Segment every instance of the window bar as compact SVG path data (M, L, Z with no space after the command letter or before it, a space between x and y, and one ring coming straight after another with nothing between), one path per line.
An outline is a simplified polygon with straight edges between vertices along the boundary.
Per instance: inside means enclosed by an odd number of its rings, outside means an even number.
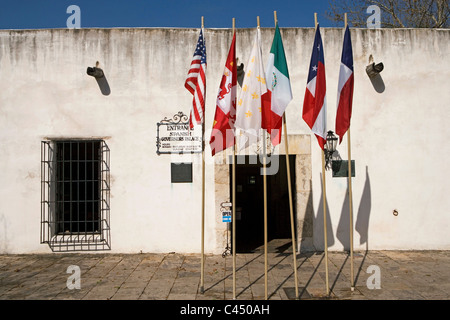
M99 171L100 179L100 184L99 184L101 196L100 207L100 230L102 236L100 240L107 244L108 242L108 226L104 227L104 223L107 224L106 199L106 188L105 184L106 184L105 178L106 176L105 171L106 163L105 163L107 155L107 148L106 143L102 142L101 152L101 156L100 173Z
M106 240L108 244L109 242L109 236L108 238L109 232L109 219L107 210L107 204L105 203L107 200L107 193L106 188L107 190L106 181L107 175L105 167L107 167L106 161L107 161L108 151L107 147L105 143L103 143L102 146L102 152L101 161L102 159L101 168L101 186L100 184L101 190L101 221L102 235L105 231L106 233ZM106 225L105 228L106 230L103 229L103 225L104 221ZM104 237L103 237L102 241L105 241Z
M69 219L68 223L66 223L66 214L65 217L65 224L67 224L68 231L67 237L68 235L68 241L65 242L67 246L69 251L69 247L72 242L72 238L71 227L72 223L71 196L71 171L72 165L71 148L72 142L70 142L70 141L66 143L66 149L68 146L69 150L69 159L66 161L68 165L68 180L69 182L68 187L69 191L68 189L69 194L68 199L66 197L64 193L64 201L65 205L67 204L69 208Z
M95 157L97 150L96 151L97 141L93 141L91 144L91 160L90 158L91 170L90 185L91 190L90 211L91 211L90 216L91 232L91 236L92 240L91 243L94 250L98 250L97 249L95 230L95 204L96 196L95 191L96 193L95 184L95 173L96 157Z
M45 223L48 219L46 215L46 199L48 202L48 194L47 194L47 198L45 193L47 188L47 193L49 189L49 185L50 184L46 183L46 169L45 171L46 165L45 160L49 158L46 158L46 152L45 152L48 146L46 148L46 144L45 141L42 145L43 149L42 151L43 153L42 164L41 171L42 169L43 188L43 192L42 190L43 195L43 199L42 200L44 201L42 211L43 209L43 215L44 227L43 232L44 234L42 239L45 243L47 239L48 241L48 234L50 233L45 234L45 232L46 228ZM48 228L48 223L47 226L47 232L49 231Z
M95 196L94 177L95 167L94 169L95 163L95 149L94 151L95 146L95 142L93 142L91 143L92 147L92 153L91 159L92 157L91 166L91 171L92 169L91 178L90 176L91 180L92 197L92 201L90 207L91 207L90 210L92 211L91 216L92 232L92 236L94 240L95 228L94 223L95 217L94 210Z
M91 184L92 192L92 201L91 205L92 215L91 213L92 220L92 238L94 243L94 247L96 251L97 249L96 232L95 223L96 219L95 218L95 213L98 194L96 196L96 191L98 192L95 187L95 178L96 180L95 171L97 163L97 157L96 157L98 152L97 147L98 149L98 143L93 141L92 146L92 180Z
M79 184L81 179L80 176L80 145L81 144L77 143L77 170L76 187L77 191L76 195L77 203L77 223L76 221L77 227L77 238L79 241L80 237L80 211L79 206L80 202L79 189Z
M100 196L99 207L99 229L100 235L99 242L100 240L103 244L104 247L104 232L105 232L103 227L104 213L104 206L103 202L104 198L103 185L103 173L104 151L104 144L105 143L101 142L99 148L99 161L100 159L99 168L99 184L98 184Z
M90 168L89 173L88 182L88 186L87 190L89 191L89 188L92 188L92 182L93 166L92 162L93 158L93 149L94 143L92 142L88 144L90 151L88 160L88 164ZM90 217L90 211L92 211L92 205L93 195L91 190L88 195L87 201L88 205L88 211L86 214L86 219L88 222L91 233L90 233L92 238L89 238L89 240L93 239L92 234L93 234L93 230L92 219L88 218ZM90 245L88 245L89 250L90 249Z
M45 220L46 222L45 215L45 169L44 160L43 156L45 155L45 147L44 143L41 143L41 195L41 224L40 233L41 231L40 237L41 243L43 243L43 239L45 239Z
M98 222L99 240L103 245L104 247L103 220L104 216L103 211L103 201L104 197L103 192L103 162L104 150L104 146L103 142L99 142L99 151L98 180L99 180L98 187L98 191L100 196L98 204L99 215L98 216Z
M70 188L71 190L70 181L70 172L71 162L70 153L70 149L71 141L65 143L65 152L68 153L68 158L65 159L65 164L64 169L66 170L64 178L66 183L66 189L64 195L63 193L64 199L64 226L65 224L64 231L65 237L67 238L65 244L69 245L72 241L70 230L70 226L71 222L70 217ZM68 208L68 215L66 212L66 208Z
M51 146L50 142L44 142L44 158L47 162L47 175L45 178L45 163L44 166L44 179L46 179L45 184L47 185L43 188L47 189L47 193L46 198L45 195L45 189L44 190L44 196L46 200L47 200L47 207L46 205L47 214L43 213L48 222L47 225L47 231L46 240L48 244L51 239L53 235L51 232L52 222L50 208L51 210L51 203L50 201L52 200L50 179L51 175L50 164L51 166L50 159L50 152ZM45 155L45 151L47 151L47 155Z
M70 238L72 241L72 236L74 228L73 229L73 225L72 204L73 206L72 197L72 162L73 156L72 152L73 142L69 142L69 155L70 159L69 164L69 221L69 230Z
M55 231L55 226L51 224L54 223L54 217L51 215L55 212L51 212L51 208L52 202L50 201L54 201L54 196L51 192L51 178L54 177L54 172L50 169L53 167L51 167L53 163L51 162L50 161L50 155L54 156L54 153L52 148L51 150L52 145L50 142L46 142L47 148L47 155L46 159L47 163L47 182L46 180L47 188L47 215L46 217L48 222L47 225L47 238L46 236L47 241L50 241L54 231ZM53 162L54 160L55 159L51 159ZM52 226L53 228L53 233L52 230ZM44 156L45 157L45 153Z
M65 193L67 192L67 188L66 181L67 183L66 170L66 160L65 153L67 149L67 143L64 143L63 146L64 151L63 152L63 158L64 156L63 165L63 176L64 184L63 182L64 188L63 186L62 201L63 207L62 211L63 221L63 239L64 239L61 244L66 245L68 251L68 246L69 240L65 238L67 237L66 232L66 213L65 215L66 209L66 200Z
M100 225L101 214L100 207L101 196L102 197L100 186L101 180L100 170L101 172L101 147L102 149L101 141L96 142L96 165L95 163L96 171L96 186L95 191L97 195L96 201L94 205L96 213L95 217L96 231L96 239L95 244L96 242L96 247L102 246L103 245L101 241L100 230L101 230Z
M46 191L44 188L44 196L47 203L46 210L48 211L44 215L48 222L47 225L47 234L45 240L50 246L55 229L54 225L51 223L54 223L54 218L53 220L51 215L55 213L51 211L52 200L54 200L54 196L51 192L50 173L51 175L50 164L51 166L50 159L50 154L52 143L44 141L44 159L46 162L47 172L46 176L44 168L44 173L45 185ZM45 151L48 151L46 156ZM45 191L47 193L45 196Z
M104 184L104 166L106 154L105 156L105 150L106 148L105 143L102 143L101 154L101 160L100 173L99 171L100 177L100 183L99 185L101 194L100 211L100 231L103 235L103 222L106 218L106 212L104 211L105 207L104 200L105 202L105 196L106 192L105 192L103 184Z
M64 206L65 178L64 174L65 172L64 151L65 153L65 144L63 141L62 146L62 153L61 151L62 157L62 162L61 169L62 173L60 178L62 182L62 190L59 196L59 204L60 210L59 215L61 216L60 229L62 223L62 239L64 240L65 233L64 226L65 222L64 211ZM62 210L61 209L61 202L62 204ZM61 210L62 212L62 214L61 215Z
M60 208L60 194L62 190L62 183L59 182L62 178L61 171L62 167L58 163L62 161L62 157L61 152L62 145L55 144L55 161L56 165L55 170L55 174L54 178L56 184L61 183L59 184L61 185L56 185L54 197L55 205L54 217L55 227L55 234L59 234L60 232L60 220L58 214L59 216Z
M104 154L105 144L101 141L99 152L99 158L100 162L99 167L99 183L98 185L100 194L99 209L99 229L100 235L99 242L100 240L103 244L104 247L105 240L103 224L103 221L105 217L104 212L104 206L103 202L104 198L103 185L103 170Z
M107 182L107 215L108 221L107 219L108 227L108 243L110 246L111 241L110 236L110 195L111 191L110 190L111 186L110 179L110 151L109 147L105 146L107 147L107 178L106 176Z
M88 177L87 170L88 165L87 160L88 149L87 147L88 143L85 143L84 145L85 151L84 155L85 159L84 158L85 168L85 176L84 187L85 191L84 200L84 205L85 209L84 212L84 226L85 224L84 233L84 239L87 240L86 238L87 236L87 203L87 186L88 182L87 181Z
M108 239L107 239L109 247L111 250L110 226L110 192L111 194L110 187L110 151L109 147L105 145L107 149L107 158L106 156L107 161L106 165L107 169L106 177L107 185L106 200L107 198L107 215Z
M47 221L46 217L45 204L46 206L45 199L46 199L45 194L46 185L45 182L46 172L45 167L45 143L42 144L41 153L41 160L42 158L41 167L41 174L43 186L41 186L41 196L42 206L41 210L43 211L41 215L41 221L43 221L43 226L42 224L43 229L41 229L43 233L41 240L41 242L45 242L47 238L45 231L46 228L45 223Z
M62 182L63 177L62 174L62 161L63 157L62 152L63 148L61 143L60 145L55 145L56 151L56 164L57 162L56 170L56 174L55 178L57 185L59 182L60 186L56 186L55 193L55 230L58 235L61 234L61 225L62 219L60 218L61 206L61 194L64 186ZM54 240L57 245L57 239L59 238L55 238Z
M63 173L63 169L64 161L63 163L64 155L63 153L64 147L62 142L61 144L56 146L57 148L57 160L62 164L57 163L57 177L56 179L57 183L60 182L60 190L58 190L58 185L56 190L57 194L56 195L56 203L57 209L55 213L56 215L56 225L58 234L62 236L59 239L55 237L55 243L59 246L60 239L63 239L64 235L61 231L61 225L63 221L63 217L60 212L63 211L61 207L61 195L64 191Z

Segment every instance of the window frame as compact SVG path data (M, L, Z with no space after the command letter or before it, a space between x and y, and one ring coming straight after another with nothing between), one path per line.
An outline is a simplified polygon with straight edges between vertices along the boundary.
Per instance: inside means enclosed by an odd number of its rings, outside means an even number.
M41 227L40 238L41 244L47 243L53 252L68 251L90 251L111 250L110 223L110 150L105 141L101 139L53 139L41 141ZM65 196L61 189L60 185L67 182L59 180L62 173L57 172L66 169L64 160L60 165L58 146L66 144L71 145L76 144L79 152L80 145L87 146L88 143L92 143L93 147L98 143L98 149L93 153L98 155L98 159L88 159L98 166L97 179L90 180L94 186L96 180L98 184L98 199L88 200L80 201L79 196L73 202L71 194L69 201L59 199L61 194ZM97 200L98 204L98 231L92 226L92 231L88 231L86 224L84 230L80 233L80 211L77 212L77 221L72 221L72 202L77 204L78 209L83 202L87 208L87 201L91 201L93 209ZM69 232L59 230L61 223L57 215L62 213L60 207L62 202L63 207L68 202L70 207L70 220L66 222L63 217L62 221L70 224ZM80 159L74 160L70 150L70 159L66 160L70 165L70 171L72 163L81 163ZM78 183L85 182L87 187L87 180L81 180L78 172ZM76 225L78 231L73 231L72 224ZM88 214L86 209L84 210L85 220ZM93 173L96 170L93 164ZM88 160L85 159L85 167ZM65 218L65 206L63 212Z

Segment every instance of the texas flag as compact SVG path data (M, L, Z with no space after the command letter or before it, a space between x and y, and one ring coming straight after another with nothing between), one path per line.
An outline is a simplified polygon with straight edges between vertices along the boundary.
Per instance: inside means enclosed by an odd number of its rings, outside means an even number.
M340 138L340 144L344 135L350 126L350 121L352 110L352 104L354 83L353 60L351 38L348 25L345 31L344 38L340 69L338 87L337 109L335 129Z
M222 151L235 144L234 126L236 115L237 76L236 55L235 45L236 39L236 33L234 33L228 56L226 62L222 79L220 85L216 104L216 108L210 142L213 157L218 152Z
M273 145L278 145L281 140L282 117L287 106L292 99L292 95L288 69L281 34L277 23L276 25L275 33L271 48L266 71L267 93L262 97L263 101L262 106L262 128L265 128L271 135L271 140Z
M311 59L303 107L303 113L302 117L317 137L319 145L323 150L326 140L326 90L325 69L323 48L319 25L317 25Z

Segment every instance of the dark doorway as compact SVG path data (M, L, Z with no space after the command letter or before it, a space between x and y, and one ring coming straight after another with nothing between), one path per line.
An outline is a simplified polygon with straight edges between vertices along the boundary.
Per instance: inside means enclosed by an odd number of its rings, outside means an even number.
M258 156L237 156L236 173L236 201L231 200L236 207L236 253L245 253L258 251L264 244L264 193L263 175L261 175L262 164ZM268 242L274 244L269 246L269 252L282 252L291 246L291 234L290 215L286 159L286 155L279 155L279 168L276 174L267 176L267 218ZM295 155L289 155L290 165L291 186L293 198L293 203L295 204ZM232 186L231 165L230 166L230 190ZM295 205L294 206L294 221L296 221Z

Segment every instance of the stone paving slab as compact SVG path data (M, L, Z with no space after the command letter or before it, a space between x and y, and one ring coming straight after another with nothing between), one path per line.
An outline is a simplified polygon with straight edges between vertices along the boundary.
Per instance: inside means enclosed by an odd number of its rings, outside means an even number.
M206 300L233 300L232 256L205 255L204 293L200 293L200 255L171 253L161 254L148 253L134 254L101 254L60 253L56 254L0 255L0 300ZM323 252L304 253L297 255L298 281L300 300L330 299L345 300L450 300L450 251L369 251L354 253L353 267L355 288L351 290L350 258L348 252L328 252L328 279L330 294L326 295L326 280L325 257ZM236 300L263 300L265 296L264 254L260 253L237 254L236 277ZM292 253L268 253L268 300L295 300L295 283ZM68 289L67 282L72 273L67 273L68 266L78 266L80 270L80 289ZM377 274L379 275L379 288L374 288Z

